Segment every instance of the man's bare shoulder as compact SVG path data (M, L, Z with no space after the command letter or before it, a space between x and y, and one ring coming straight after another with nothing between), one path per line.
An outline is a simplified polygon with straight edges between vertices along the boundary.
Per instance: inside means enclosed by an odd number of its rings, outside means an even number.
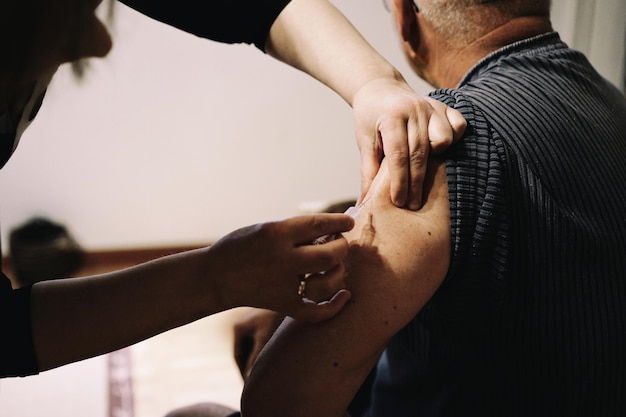
M426 182L427 196L423 208L416 212L398 208L391 203L387 170L384 163L368 195L361 205L354 229L345 235L351 246L346 264L347 271L346 286L354 295L341 312L330 320L313 324L286 319L262 351L252 371L242 398L244 415L263 416L289 415L293 417L326 416L344 416L349 403L376 362L392 336L409 322L432 296L446 276L449 262L450 244L450 227L446 177L444 163L434 160L430 164ZM334 401L327 401L330 394Z
M354 229L345 235L350 245L347 286L353 291L354 303L368 303L367 311L378 310L373 320L384 317L382 325L390 333L400 329L417 313L436 291L447 273L450 255L450 223L447 184L444 161L431 160L425 184L425 198L423 207L418 212L396 207L390 201L388 179L384 163L371 191L362 202Z

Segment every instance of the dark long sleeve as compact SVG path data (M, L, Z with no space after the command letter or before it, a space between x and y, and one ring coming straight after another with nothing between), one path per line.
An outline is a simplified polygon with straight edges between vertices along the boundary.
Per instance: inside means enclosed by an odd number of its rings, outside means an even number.
M237 1L225 0L218 1L196 0L119 0L124 4L156 20L204 38L226 43L248 43L256 45L259 49L264 50L264 45L271 26L284 7L288 4L290 0L241 0Z
M30 302L31 286L15 290L11 289L10 281L5 275L1 273L0 281L0 377L24 376L38 373L38 365L34 348L31 323Z

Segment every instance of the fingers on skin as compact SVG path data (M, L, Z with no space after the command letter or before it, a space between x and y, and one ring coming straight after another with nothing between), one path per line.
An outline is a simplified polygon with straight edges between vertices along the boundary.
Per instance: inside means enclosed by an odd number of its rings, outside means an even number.
M294 261L299 270L297 271L299 274L316 273L327 271L341 264L347 255L348 251L348 243L342 236L322 244L301 246L297 248L294 253Z
M436 105L443 106L438 110L444 115L446 106L431 99L427 99L415 102L413 111L404 118L389 119L379 127L383 140L384 153L389 164L391 179L391 187L390 191L393 204L399 207L407 207L414 210L421 206L422 194L422 188L430 146L430 136L429 124Z
M377 154L369 154L361 153L361 189L359 198L357 202L361 202L368 191L380 167L380 161L382 156Z
M310 274L306 279L306 290L305 294L307 298L318 303L329 300L337 291L345 287L344 280L346 273L344 266L340 264L329 270L321 273Z
M302 216L292 218L285 221L292 234L292 238L296 245L307 245L319 237L330 234L339 234L351 230L354 225L354 220L350 216L343 214L318 214L314 215Z
M339 264L323 272L315 273L309 275L300 282L300 286L304 284L304 290L303 294L298 294L300 305L291 316L297 319L312 322L317 322L328 319L336 315L340 311L351 296L351 293L345 289L344 279L346 274L343 264Z
M359 202L367 192L380 167L380 162L384 156L382 138L378 128L371 136L369 131L365 136L357 135L361 159L360 163L361 181L361 194L359 197ZM367 146L362 145L364 142ZM372 135L375 140L372 140Z
M331 300L319 303L306 298L302 299L302 305L299 311L291 317L293 318L314 323L332 318L342 310L346 303L351 298L351 293L347 290L341 290L335 294Z
M385 124L381 124L380 131L382 136L385 159L388 160L390 173L392 178L390 192L392 202L396 205L401 207L405 205L409 188L410 175L409 168L409 148L407 141L409 141L406 121L402 119L394 119Z
M430 112L428 108L424 108L419 110L414 119L408 120L407 129L409 152L409 166L410 174L409 193L407 201L405 205L410 209L415 210L421 207L423 184L426 172L430 147L429 138L429 123L432 118L429 118Z
M390 176L388 166L388 161L386 160L381 163L381 168L375 178L367 194L364 198L362 204L367 204L370 200L380 198L388 198L390 186Z

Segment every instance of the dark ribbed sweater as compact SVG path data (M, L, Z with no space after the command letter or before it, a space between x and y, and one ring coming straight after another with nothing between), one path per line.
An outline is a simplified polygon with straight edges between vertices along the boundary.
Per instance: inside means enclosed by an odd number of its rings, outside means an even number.
M564 416L626 416L626 103L623 95L596 73L583 55L566 47L554 32L511 45L488 56L468 73L457 89L435 91L432 96L461 111L469 122L464 140L446 154L452 234L452 261L448 276L437 293L414 320L393 339L379 364L371 416Z

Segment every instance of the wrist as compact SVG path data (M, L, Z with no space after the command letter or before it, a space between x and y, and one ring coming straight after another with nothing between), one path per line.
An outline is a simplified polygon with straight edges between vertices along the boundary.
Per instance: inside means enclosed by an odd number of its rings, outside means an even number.
M363 81L358 84L358 85L348 102L354 109L355 106L362 97L371 97L384 98L384 94L380 95L381 91L383 94L389 87L405 89L408 92L413 93L413 91L404 78L394 67L390 67L389 71L382 71L372 74Z
M232 290L231 286L232 280L230 276L231 273L217 254L212 245L198 250L199 258L199 272L197 275L198 282L195 284L195 288L200 289L200 298L202 307L205 315L208 315L227 310L236 306L232 296Z

